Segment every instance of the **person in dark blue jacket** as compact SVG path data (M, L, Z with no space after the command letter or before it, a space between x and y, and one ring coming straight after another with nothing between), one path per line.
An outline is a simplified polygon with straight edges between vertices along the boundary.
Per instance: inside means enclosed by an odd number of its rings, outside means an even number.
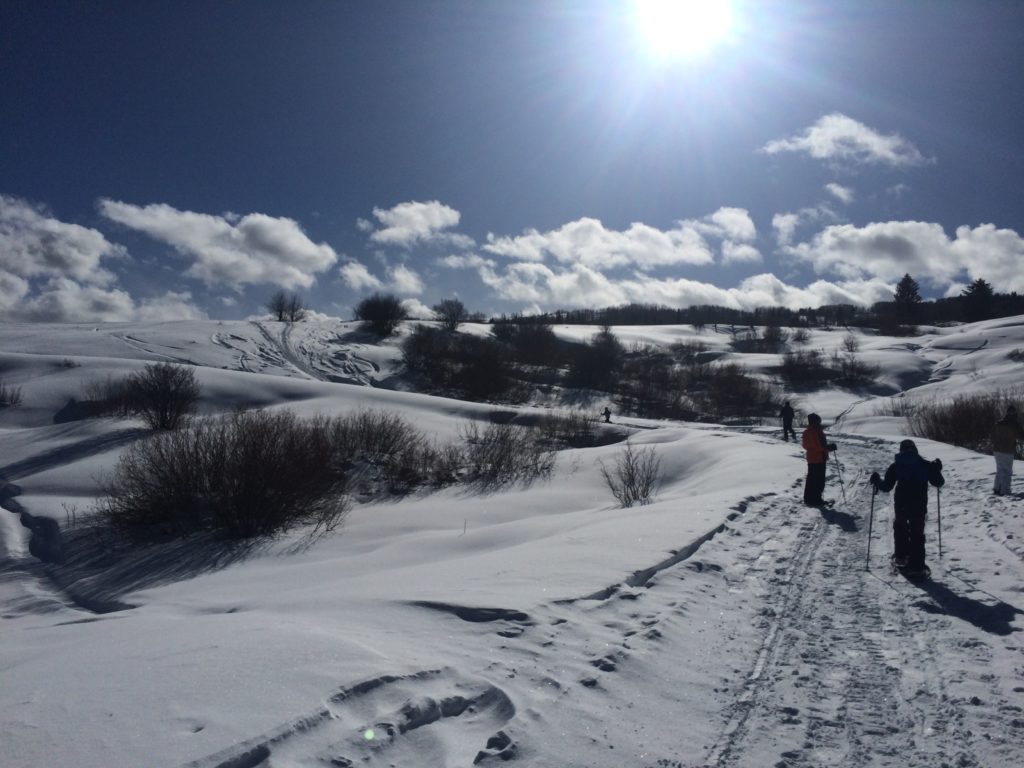
M876 472L871 475L870 481L878 491L889 492L895 487L894 500L895 515L893 524L894 548L893 562L897 566L905 569L906 576L927 576L928 570L925 564L925 519L927 514L928 484L938 488L944 485L941 461L937 459L930 462L921 457L914 442L908 439L900 442L900 451L882 479Z

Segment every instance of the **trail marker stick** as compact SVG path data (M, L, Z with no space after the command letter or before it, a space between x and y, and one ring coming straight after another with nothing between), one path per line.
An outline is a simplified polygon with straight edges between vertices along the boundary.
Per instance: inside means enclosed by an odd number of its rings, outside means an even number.
M875 498L877 494L877 488L873 487L871 502L869 519L868 542L867 547L866 570L870 571L870 552L873 521L873 514Z

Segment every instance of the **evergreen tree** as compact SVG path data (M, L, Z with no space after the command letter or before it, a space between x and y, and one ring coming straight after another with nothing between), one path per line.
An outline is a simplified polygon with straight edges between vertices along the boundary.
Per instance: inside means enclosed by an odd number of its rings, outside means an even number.
M969 285L961 294L965 301L965 315L970 322L989 318L992 314L994 296L994 292L990 284L983 279L978 278Z
M896 312L899 319L905 322L913 320L917 313L918 306L922 301L919 291L918 283L907 272L897 285L894 297Z

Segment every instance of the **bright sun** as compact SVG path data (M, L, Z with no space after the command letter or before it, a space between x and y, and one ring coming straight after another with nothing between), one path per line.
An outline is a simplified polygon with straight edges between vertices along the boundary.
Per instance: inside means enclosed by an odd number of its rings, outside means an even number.
M635 0L637 22L647 44L655 55L661 58L690 58L706 53L725 38L733 25L732 10L728 0Z

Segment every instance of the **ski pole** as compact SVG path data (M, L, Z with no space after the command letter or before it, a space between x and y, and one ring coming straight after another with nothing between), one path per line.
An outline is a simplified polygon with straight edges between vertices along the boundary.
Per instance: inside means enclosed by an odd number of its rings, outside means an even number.
M870 571L870 551L872 531L873 521L873 514L875 497L877 494L877 487L874 487L871 498L869 521L868 542L867 547L866 570Z
M837 469L837 472L841 487L844 504L846 504L847 500L845 491L845 487L842 476L841 467L838 457L836 452L833 452Z
M942 546L941 523L941 488L936 487L937 497L937 514L938 536L938 543L939 557L942 558Z

